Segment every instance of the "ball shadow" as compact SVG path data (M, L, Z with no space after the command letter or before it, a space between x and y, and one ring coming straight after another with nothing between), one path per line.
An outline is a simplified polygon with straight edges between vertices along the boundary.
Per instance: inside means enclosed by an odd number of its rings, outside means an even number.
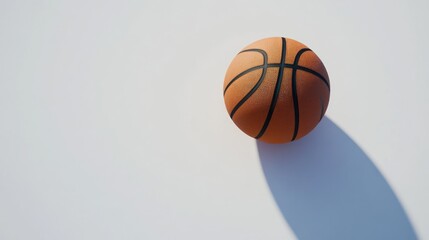
M257 141L257 146L263 171L272 194L282 214L296 235L299 240L327 239L331 240L340 239L417 239L416 234L403 208L389 185L373 163L368 157L350 137L330 120L326 116L314 131L301 140L288 144L267 144Z

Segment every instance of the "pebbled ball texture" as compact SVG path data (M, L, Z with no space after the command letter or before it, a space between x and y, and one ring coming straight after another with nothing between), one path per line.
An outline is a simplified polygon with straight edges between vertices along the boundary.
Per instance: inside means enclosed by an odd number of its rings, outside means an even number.
M224 83L224 99L227 110L232 120L243 132L252 137L267 143L285 143L299 139L315 128L325 114L329 102L330 90L330 84L327 72L322 62L317 55L303 44L293 39L278 37L261 39L249 45L236 55L226 72Z

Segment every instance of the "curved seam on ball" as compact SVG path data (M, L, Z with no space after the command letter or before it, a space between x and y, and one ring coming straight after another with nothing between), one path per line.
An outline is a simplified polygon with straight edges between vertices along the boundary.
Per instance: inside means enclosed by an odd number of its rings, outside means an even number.
M314 70L303 66L285 63L284 68L292 69L296 68L298 69L316 76L317 77L326 85L329 91L330 91L330 85L327 79L324 78L321 74ZM249 73L259 69L264 68L265 65L257 65L259 66L252 67L240 73L231 80L227 85L223 93L225 95L227 90L232 84L233 83L241 77ZM273 63L267 63L267 68L279 67L280 65L281 64ZM253 50L263 50L261 49L250 49Z
M322 118L323 118L324 114L325 107L324 106L324 102L322 98L323 97L319 97L321 106L321 112L319 120L319 123Z
M278 100L278 98L281 86L283 76L285 60L286 56L286 39L282 37L281 39L282 41L282 52L279 69L278 77L276 83L275 89L273 95L269 110L263 126L258 134L255 138L258 139L263 135L268 127Z
M296 55L294 61L294 67L292 71L292 93L294 106L295 120L293 136L291 141L295 141L299 128L299 108L297 91L296 86L296 74L297 70L298 70L296 66L298 66L299 60L302 54L307 51L312 51L308 48L302 48Z
M267 72L268 56L266 52L264 50L260 49L249 49L244 51L253 51L258 52L262 54L264 59L263 58L264 63L263 67L263 71L260 78L256 84L254 86L238 103L233 109L231 112L230 117L232 119L236 111L248 100L259 87L262 83L265 78L266 72Z

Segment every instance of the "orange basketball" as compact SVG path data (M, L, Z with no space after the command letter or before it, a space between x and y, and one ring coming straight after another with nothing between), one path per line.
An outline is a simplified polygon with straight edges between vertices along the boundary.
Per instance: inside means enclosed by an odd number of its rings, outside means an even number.
M224 99L227 110L231 118L238 127L249 136L268 143L285 143L299 139L309 133L320 121L324 115L329 102L330 90L330 84L327 72L322 62L317 55L303 44L292 39L279 37L261 39L249 45L236 55L227 70L224 82Z

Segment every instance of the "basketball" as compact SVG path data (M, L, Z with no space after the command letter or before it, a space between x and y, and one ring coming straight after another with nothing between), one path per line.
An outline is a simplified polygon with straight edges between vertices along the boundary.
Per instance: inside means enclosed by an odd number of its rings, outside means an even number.
M223 91L225 104L230 117L237 126L246 134L261 141L269 143L286 143L300 139L314 129L323 117L328 106L330 94L330 83L328 74L322 62L314 52L302 43L292 39L280 37L274 37L259 40L249 45L237 54L230 64L225 75Z

